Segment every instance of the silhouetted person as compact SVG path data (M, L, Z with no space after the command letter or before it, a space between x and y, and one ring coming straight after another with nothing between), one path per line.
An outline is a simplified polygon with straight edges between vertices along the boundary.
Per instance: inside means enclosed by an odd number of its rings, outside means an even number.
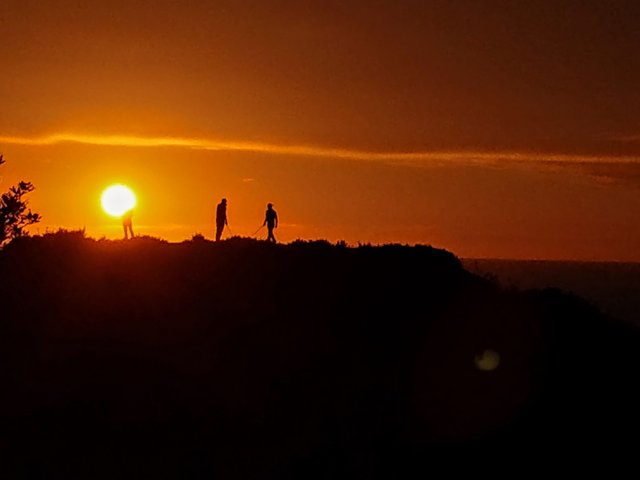
M221 238L225 225L228 225L226 209L227 209L227 202L226 198L222 198L221 202L217 205L216 214L216 236L215 238L218 242Z
M134 235L132 227L132 220L133 210L131 209L124 213L123 218L124 237L125 239L132 238L135 236Z
M267 225L268 233L267 241L272 241L270 242L276 243L276 239L273 233L273 229L278 227L278 216L271 203L267 203L267 209L265 213L265 219L262 226Z

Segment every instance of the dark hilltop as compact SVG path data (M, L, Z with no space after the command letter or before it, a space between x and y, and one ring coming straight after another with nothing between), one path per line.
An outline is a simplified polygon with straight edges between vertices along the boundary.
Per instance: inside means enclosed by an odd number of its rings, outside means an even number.
M0 252L0 403L4 467L16 473L5 478L303 478L424 478L439 471L488 473L517 460L516 475L558 461L583 467L608 452L623 460L638 434L640 336L636 328L605 315L586 300L556 289L532 290L503 289L495 282L466 271L454 253L425 246L390 245L353 247L321 241L298 241L281 245L237 237L215 243L199 238L177 244L146 237L125 241L93 240L76 231L16 239Z

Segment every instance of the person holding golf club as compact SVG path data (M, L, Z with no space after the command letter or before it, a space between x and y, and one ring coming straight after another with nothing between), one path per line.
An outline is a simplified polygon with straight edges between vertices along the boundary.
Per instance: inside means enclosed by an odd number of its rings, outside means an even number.
M267 204L267 209L265 213L265 219L262 226L267 226L268 233L267 240L272 242L276 244L276 239L273 232L273 229L278 227L278 217L276 212L273 208L272 202Z
M221 202L217 205L216 212L216 233L215 240L218 241L220 240L225 226L226 224L228 227L227 212L227 198L222 198Z

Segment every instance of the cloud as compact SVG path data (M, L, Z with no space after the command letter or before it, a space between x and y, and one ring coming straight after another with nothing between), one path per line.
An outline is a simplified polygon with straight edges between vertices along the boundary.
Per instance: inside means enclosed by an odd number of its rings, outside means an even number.
M623 184L635 187L640 188L640 162L630 163L604 163L593 162L580 164L580 170L597 182L604 185L617 184Z
M604 183L624 181L640 184L640 156L586 155L532 152L451 150L445 151L375 151L307 145L281 144L167 136L163 137L118 135L60 134L33 136L34 137L0 136L0 144L9 144L29 146L44 146L71 143L105 146L152 147L169 147L216 151L265 153L271 154L358 160L375 161L399 165L419 167L454 165L473 165L486 167L505 168L520 166L527 168L550 170L564 170L569 169L585 173Z
M628 143L640 142L640 134L632 134L630 135L615 135L611 137L612 140L620 142L630 142Z

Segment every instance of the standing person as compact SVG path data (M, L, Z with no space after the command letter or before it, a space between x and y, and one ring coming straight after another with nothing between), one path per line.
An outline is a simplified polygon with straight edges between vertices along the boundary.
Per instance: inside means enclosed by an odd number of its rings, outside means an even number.
M133 209L131 209L124 213L123 218L124 239L132 238L135 236L134 235L132 227L132 221Z
M227 216L227 198L222 198L221 202L217 205L216 212L216 234L215 238L217 242L221 239L222 233L225 225L228 225Z
M265 219L262 226L267 225L268 233L267 241L272 241L270 242L276 243L276 239L273 233L273 229L278 227L278 217L276 212L273 208L272 202L267 204L267 209L265 213Z

